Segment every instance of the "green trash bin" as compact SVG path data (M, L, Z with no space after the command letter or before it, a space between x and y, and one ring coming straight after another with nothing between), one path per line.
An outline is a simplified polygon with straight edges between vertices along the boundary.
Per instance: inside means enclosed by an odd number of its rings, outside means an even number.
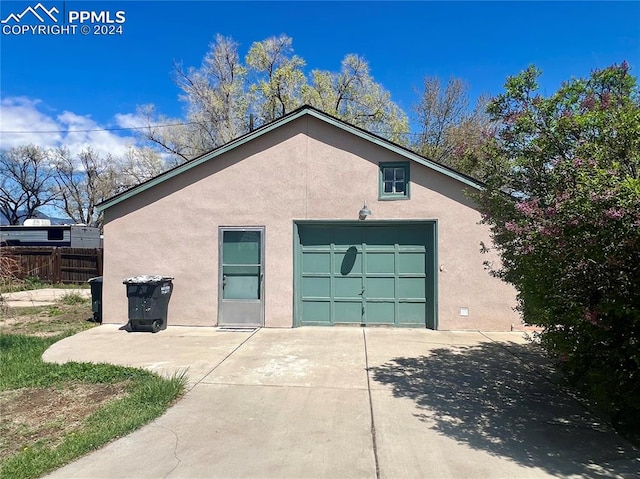
M102 323L102 302L103 280L103 276L91 278L87 281L90 284L92 301L93 321L98 323Z
M173 288L173 277L157 275L143 275L125 279L122 283L126 285L126 291L128 299L128 314L129 324L132 331L148 331L156 333L167 328L167 322L168 306Z

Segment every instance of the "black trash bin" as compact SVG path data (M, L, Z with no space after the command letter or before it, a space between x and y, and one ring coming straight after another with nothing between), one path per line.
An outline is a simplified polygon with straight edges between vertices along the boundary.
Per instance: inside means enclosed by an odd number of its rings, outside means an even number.
M125 279L122 283L126 285L126 289L128 300L128 314L129 324L132 331L149 331L154 333L167 328L167 316L169 299L170 299L173 287L172 280L175 278L166 276L154 275L143 275Z
M102 323L102 302L103 280L103 276L91 278L88 281L90 285L91 291L92 302L93 320L95 322Z

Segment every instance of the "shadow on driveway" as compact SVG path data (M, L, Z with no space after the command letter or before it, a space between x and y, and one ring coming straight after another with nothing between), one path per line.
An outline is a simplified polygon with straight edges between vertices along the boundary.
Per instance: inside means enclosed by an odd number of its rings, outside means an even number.
M432 349L427 355L415 357L396 357L377 367L369 368L374 380L391 388L394 397L412 399L417 405L416 418L435 431L470 447L512 460L525 466L539 468L557 476L603 477L636 477L640 468L639 452L598 418L591 414L537 371L546 366L540 350L533 344L492 343Z

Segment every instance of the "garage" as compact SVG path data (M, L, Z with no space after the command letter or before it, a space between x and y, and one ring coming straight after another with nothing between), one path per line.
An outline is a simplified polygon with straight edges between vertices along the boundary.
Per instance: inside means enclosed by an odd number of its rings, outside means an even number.
M481 222L480 208L469 193L483 189L482 183L311 107L304 107L105 201L100 207L104 212L105 251L103 303L105 323L120 323L127 320L128 306L121 289L122 278L151 273L175 277L169 312L169 325L286 328L305 325L330 326L339 325L425 328L443 330L475 330L508 331L519 321L515 288L489 273L486 265L499 263L499 253L492 245L490 228Z
M435 267L436 261L435 239L436 227L435 221L409 222L338 222L332 223L296 222L295 281L295 317L297 326L355 324L366 326L379 325L436 329L435 299L436 295Z

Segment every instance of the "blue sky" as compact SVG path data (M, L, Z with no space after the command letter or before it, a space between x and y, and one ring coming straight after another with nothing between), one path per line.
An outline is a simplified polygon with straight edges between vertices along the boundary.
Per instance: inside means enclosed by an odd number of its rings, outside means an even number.
M534 63L543 70L542 86L550 94L566 79L588 75L591 70L627 60L638 77L640 66L640 2L351 2L77 1L39 1L47 10L55 7L60 11L108 11L112 19L118 10L125 12L121 35L64 35L0 34L0 131L111 128L128 124L138 105L153 103L164 116L181 117L183 108L170 75L174 59L188 66L199 66L216 32L238 40L242 56L253 42L284 33L293 38L294 52L306 60L308 69L338 70L343 56L352 52L367 58L374 78L392 93L392 97L408 114L417 97L414 91L425 75L436 75L445 80L454 75L470 83L472 99L482 93L499 94L506 78ZM6 148L21 142L33 142L52 147L64 143L101 144L106 152L133 140L129 131L85 134L0 134L0 147ZM1 1L0 20L22 12L29 6L35 7L38 2Z

